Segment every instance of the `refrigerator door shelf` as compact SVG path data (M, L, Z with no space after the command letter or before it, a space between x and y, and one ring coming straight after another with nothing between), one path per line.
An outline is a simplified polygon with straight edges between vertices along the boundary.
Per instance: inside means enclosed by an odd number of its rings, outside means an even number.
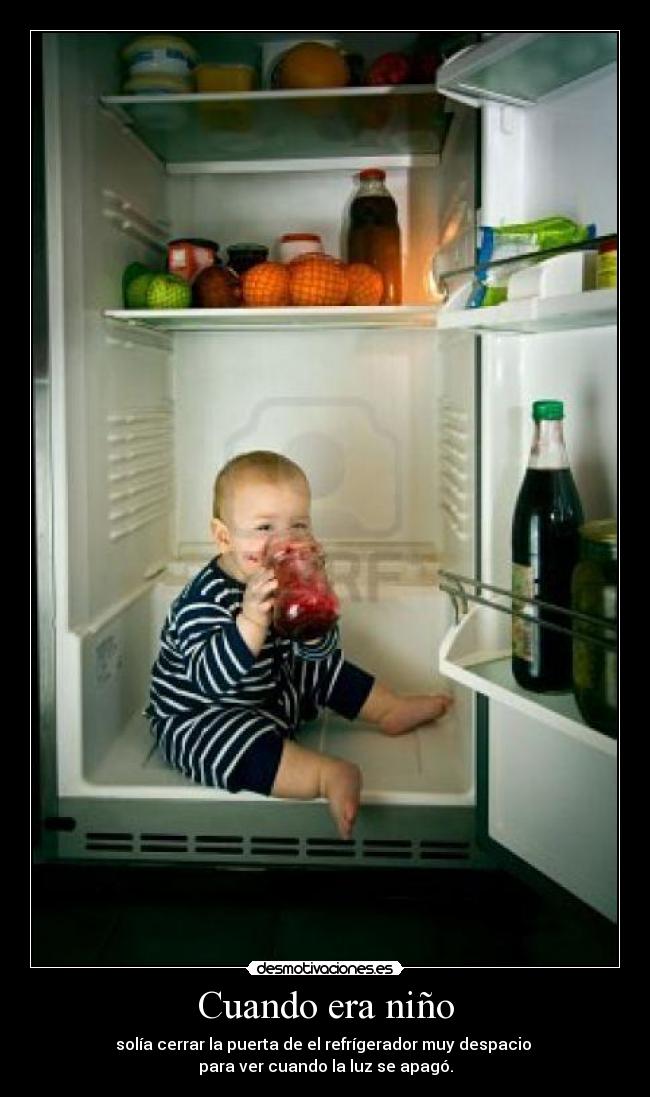
M474 606L462 619L460 623L449 631L441 646L439 669L441 673L471 689L539 721L543 725L549 725L611 756L617 753L617 742L590 728L583 720L571 693L535 694L523 689L516 683L511 670L511 625L510 618L485 606Z
M486 99L529 107L581 81L588 80L616 62L617 32L562 32L515 32L501 33L473 48L464 50L445 63L437 72L437 87L441 94L478 106Z
M507 301L498 305L475 309L449 308L442 310L437 316L437 325L440 330L458 329L501 334L518 334L567 331L615 325L617 321L617 289L598 289L569 295L525 298Z

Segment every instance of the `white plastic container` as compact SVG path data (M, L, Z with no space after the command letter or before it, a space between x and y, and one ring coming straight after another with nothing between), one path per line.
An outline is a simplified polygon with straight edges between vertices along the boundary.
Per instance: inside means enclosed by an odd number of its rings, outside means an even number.
M153 94L184 94L194 92L194 82L191 74L183 77L156 73L151 73L131 77L124 82L122 91L126 94L142 95Z
M307 253L323 253L323 247L320 235L309 233L288 233L280 237L278 245L278 254L280 262L287 263L299 255Z
M593 252L575 251L551 257L512 274L508 281L507 290L507 300L513 300L536 297L545 298L577 294L595 287L595 256Z
M196 51L183 39L177 36L157 35L145 35L129 43L122 51L122 57L127 67L130 76L154 74L185 77L189 75L198 58Z

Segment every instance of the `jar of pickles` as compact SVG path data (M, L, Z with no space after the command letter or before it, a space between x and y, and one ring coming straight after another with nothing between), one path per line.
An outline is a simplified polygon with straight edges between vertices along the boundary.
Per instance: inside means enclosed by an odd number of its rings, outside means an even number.
M601 620L592 622L573 618L573 688L576 701L584 720L592 727L612 737L617 736L617 720L618 670L616 644L617 632L617 532L616 521L607 519L588 523L580 528L580 558L572 576L572 610Z

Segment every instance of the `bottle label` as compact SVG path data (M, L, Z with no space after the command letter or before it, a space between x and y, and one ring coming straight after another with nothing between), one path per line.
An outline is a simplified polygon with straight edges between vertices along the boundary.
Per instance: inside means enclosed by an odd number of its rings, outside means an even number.
M529 598L534 597L534 575L532 567L513 563L512 570L513 610L524 614L532 619L536 616L537 611L530 605L517 600L517 595ZM519 617L512 617L512 632L513 654L517 657L529 663L533 662L534 631L531 625Z

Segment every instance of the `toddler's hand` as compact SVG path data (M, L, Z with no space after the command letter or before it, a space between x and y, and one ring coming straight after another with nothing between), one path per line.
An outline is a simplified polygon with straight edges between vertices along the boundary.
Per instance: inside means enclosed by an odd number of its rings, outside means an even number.
M243 617L265 630L269 628L274 601L272 595L278 584L271 569L261 568L252 574L248 580L244 594L241 613Z

